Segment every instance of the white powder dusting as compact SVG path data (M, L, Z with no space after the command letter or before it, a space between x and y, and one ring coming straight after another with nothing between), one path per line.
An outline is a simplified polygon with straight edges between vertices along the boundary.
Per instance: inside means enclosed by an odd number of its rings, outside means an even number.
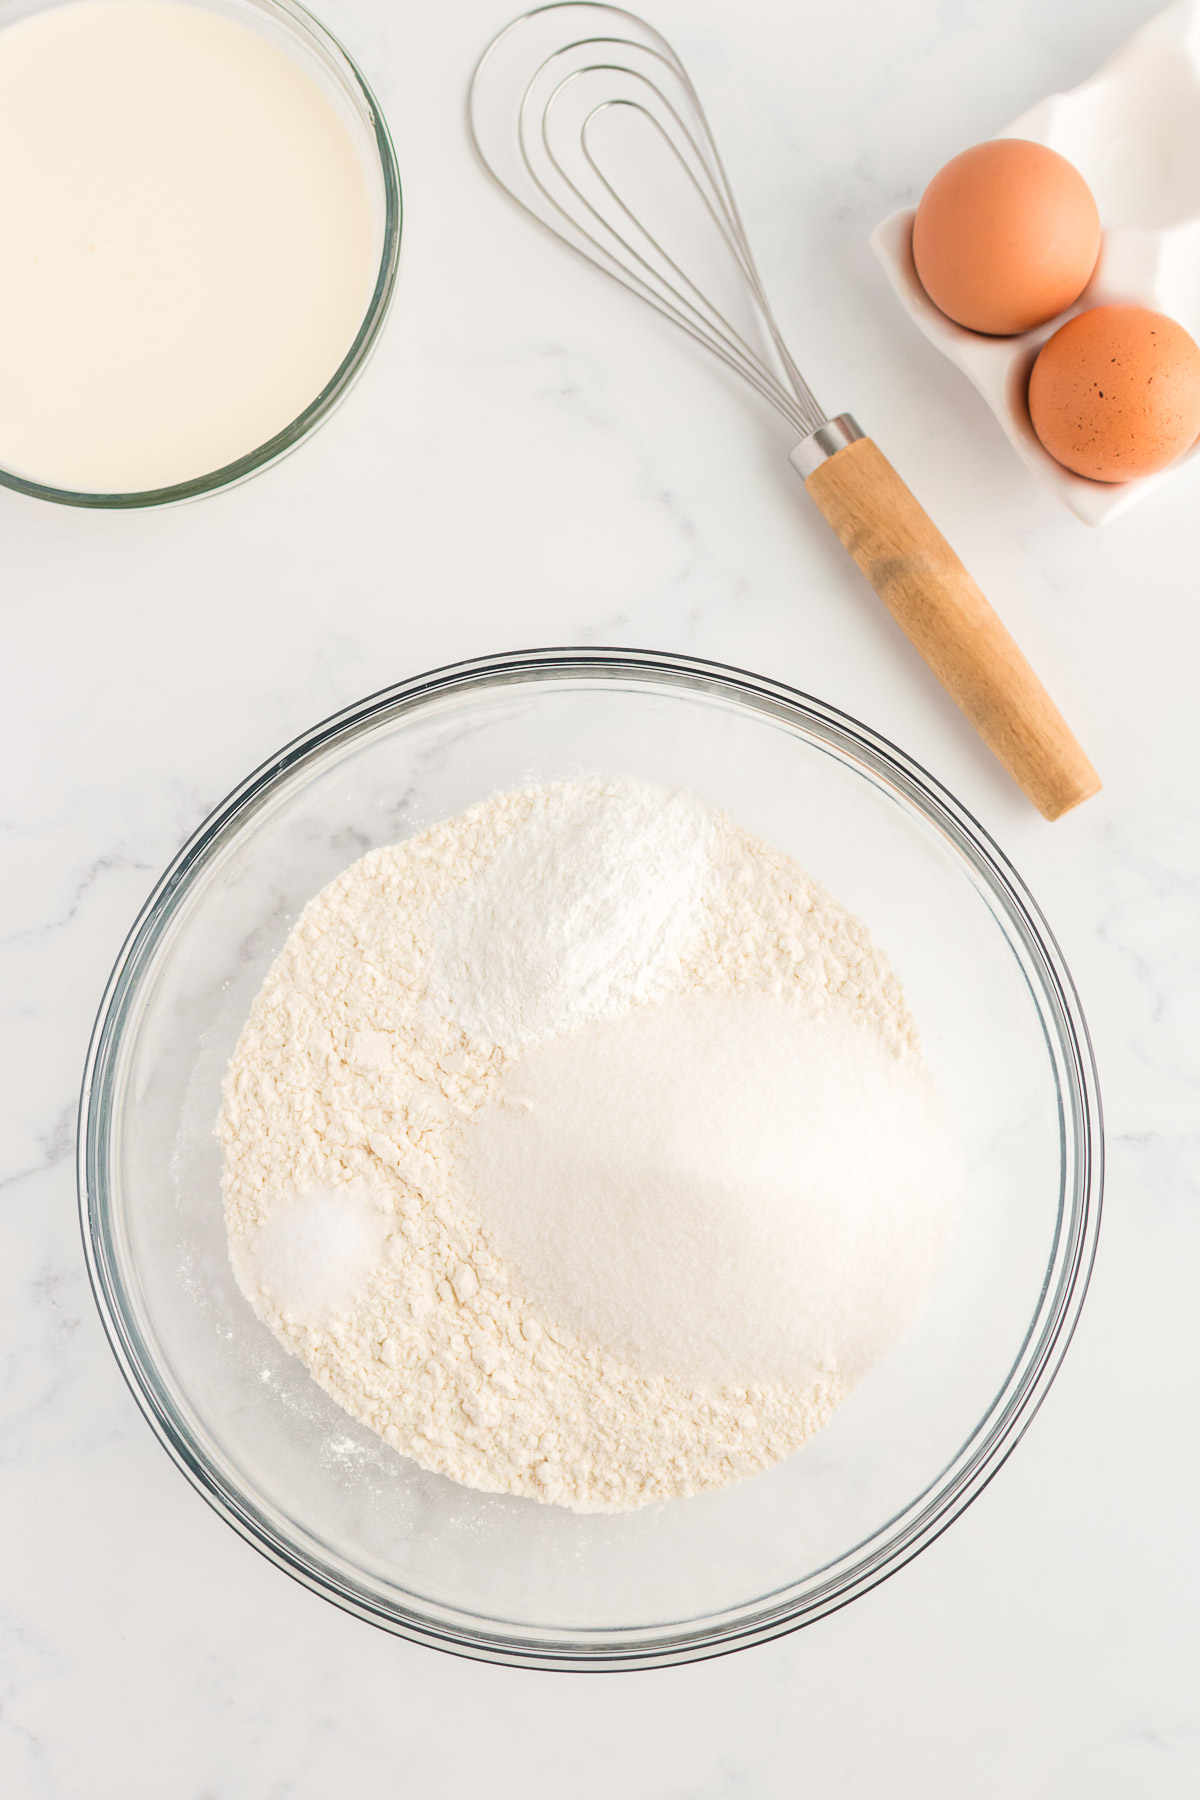
M431 920L432 952L428 974L428 1003L474 1037L510 1049L551 1034L570 1032L591 1020L608 1018L677 990L683 957L701 934L712 882L713 812L688 792L669 793L631 781L613 785L599 797L590 786L544 788L527 816L509 833L477 878L454 889Z
M857 1179L846 1176L827 1137L807 1147L813 1179L800 1181L792 1164L803 1123L788 1118L785 1150L742 1142L720 1114L732 1099L749 1133L770 1138L797 1085L825 1092L811 1033L824 1030L829 1075L850 1073L849 1031L864 1045L862 1105L929 1095L912 1026L897 981L863 929L788 859L693 798L623 781L559 784L507 793L352 865L305 908L257 997L226 1076L220 1121L230 1258L257 1313L340 1404L422 1465L483 1490L521 1494L586 1510L621 1509L721 1485L772 1465L814 1435L927 1289L949 1207L928 1157L925 1222L916 1182L871 1186L887 1150L879 1134ZM815 1215L835 1178L859 1207L852 1224L825 1234L823 1256L844 1271L894 1202L906 1215L887 1327L847 1328L848 1291L822 1316L816 1267L804 1274L793 1202ZM645 1029L659 1055L665 1138L711 1187L697 1194L655 1147L648 1107L617 1077L618 1045ZM803 1327L781 1326L753 1291L766 1251L740 1234L761 1206L787 1240L795 1294L808 1297ZM662 1276L634 1262L634 1279L651 1306L616 1304L626 1271L606 1229L607 1181L639 1223ZM318 1240L345 1248L339 1301L308 1281ZM779 1060L735 1014L753 996L781 1015ZM522 1167L546 1217L524 1240L514 1228ZM719 1004L729 1047L672 1016ZM729 1277L719 1304L697 1309L685 1293L693 1264L709 1286ZM919 1123L893 1124L897 1170L919 1152ZM562 1159L575 1188L548 1191L542 1150ZM739 1032L754 1034L751 1077L732 1068ZM368 1218L378 1233L369 1269L351 1248ZM597 1060L609 1069L591 1107L569 1070L595 1082ZM864 1300L875 1306L887 1283L861 1272ZM590 1163L566 1142L572 1129L598 1149ZM335 1222L338 1204L356 1213L358 1226Z

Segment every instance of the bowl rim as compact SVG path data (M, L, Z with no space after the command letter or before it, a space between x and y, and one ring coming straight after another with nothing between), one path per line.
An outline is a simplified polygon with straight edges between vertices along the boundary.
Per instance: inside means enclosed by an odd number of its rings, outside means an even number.
M447 664L379 690L323 719L259 765L211 811L167 867L131 927L104 990L89 1045L78 1106L77 1171L80 1223L88 1275L106 1336L133 1397L162 1445L208 1504L269 1561L333 1604L403 1638L477 1660L551 1670L608 1671L646 1669L710 1658L781 1636L835 1612L903 1567L937 1538L982 1491L1021 1439L1054 1379L1078 1321L1093 1264L1101 1215L1104 1151L1102 1108L1094 1053L1077 993L1053 933L1020 876L980 823L921 765L852 716L779 682L730 665L673 653L593 646L565 646L505 653ZM111 1238L106 1174L114 1068L126 1017L164 926L211 855L300 767L371 729L389 714L398 716L457 691L589 676L599 683L616 678L719 694L796 725L879 778L949 842L1017 928L1042 983L1044 997L1034 996L1043 1030L1050 1037L1045 1000L1050 1000L1059 1054L1054 1056L1063 1144L1057 1232L1037 1308L999 1393L953 1458L901 1512L818 1571L802 1577L806 1593L783 1589L711 1617L629 1628L501 1628L504 1621L421 1598L420 1604L384 1603L350 1567L314 1557L222 1472L180 1419L122 1296L122 1280Z
M373 140L383 187L384 209L378 265L373 286L354 340L328 381L301 413L262 444L215 470L158 488L115 492L78 491L35 481L0 465L0 487L37 499L63 505L98 510L134 510L179 505L240 484L293 452L333 413L357 381L374 350L389 311L398 272L403 220L403 199L395 149L383 111L363 72L340 41L298 0L198 0L201 5L230 16L254 11L277 23L307 44L358 103ZM21 18L54 9L66 0L27 0ZM0 20L0 31L19 20Z

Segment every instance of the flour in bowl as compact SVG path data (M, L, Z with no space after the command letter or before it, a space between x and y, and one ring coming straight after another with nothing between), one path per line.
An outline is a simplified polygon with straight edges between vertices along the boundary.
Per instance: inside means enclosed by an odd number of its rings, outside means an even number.
M502 794L403 843L366 854L305 907L253 1005L226 1077L221 1117L226 1214L234 1272L257 1314L340 1404L422 1465L474 1487L592 1510L617 1510L720 1486L769 1466L803 1445L917 1316L932 1291L954 1223L961 1181L952 1131L927 1073L898 982L862 927L787 858L693 796L621 780L559 783Z

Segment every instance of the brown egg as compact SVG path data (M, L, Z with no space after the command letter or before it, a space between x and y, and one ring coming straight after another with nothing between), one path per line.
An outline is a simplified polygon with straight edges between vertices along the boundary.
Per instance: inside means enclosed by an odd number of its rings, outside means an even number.
M934 304L959 324L989 335L1015 335L1047 321L1076 301L1094 271L1102 239L1097 205L1083 177L1064 157L1044 146L1019 139L995 139L964 151L942 168L924 192L914 221L912 249L918 276Z
M1168 316L1135 305L1112 305L1086 310L1062 326L1044 345L1034 365L1029 384L1029 410L1034 429L1048 452L1068 469L1097 481L1120 482L1156 472L1173 462L1200 437L1200 348L1183 327Z

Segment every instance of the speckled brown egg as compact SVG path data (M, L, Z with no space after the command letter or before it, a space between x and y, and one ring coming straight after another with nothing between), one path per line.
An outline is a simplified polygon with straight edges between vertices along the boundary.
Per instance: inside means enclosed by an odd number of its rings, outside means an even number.
M1200 437L1200 348L1186 330L1172 318L1137 305L1110 305L1087 310L1066 323L1045 343L1034 365L1029 384L1029 410L1034 429L1051 456L1076 473L1102 482L1121 482L1154 473L1173 462Z
M1019 139L995 139L966 150L943 167L925 190L914 220L912 250L918 277L935 305L960 325L988 335L1014 335L1048 321L1077 301L1095 269L1101 242L1101 226L1095 201L1084 178L1068 160L1046 146Z

